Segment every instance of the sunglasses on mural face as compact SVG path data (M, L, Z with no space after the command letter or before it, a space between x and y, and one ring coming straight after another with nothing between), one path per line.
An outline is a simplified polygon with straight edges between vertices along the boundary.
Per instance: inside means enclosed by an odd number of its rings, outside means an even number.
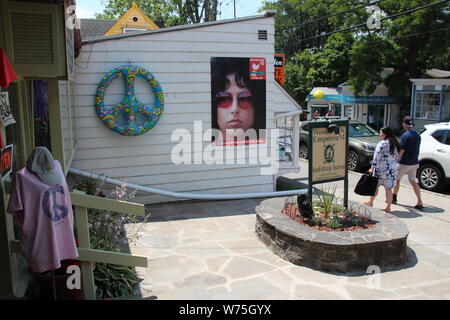
M223 108L230 108L233 102L233 97L231 93L227 92L219 92L215 97L215 102L218 107ZM253 103L253 96L248 92L242 92L237 95L238 106L243 109L247 109L252 107Z

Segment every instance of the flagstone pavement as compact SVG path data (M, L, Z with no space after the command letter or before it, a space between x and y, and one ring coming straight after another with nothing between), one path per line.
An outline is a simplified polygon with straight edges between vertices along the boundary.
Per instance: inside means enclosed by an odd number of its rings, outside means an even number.
M140 240L130 246L131 253L148 257L148 268L135 268L141 280L135 299L235 300L298 299L450 299L450 254L426 245L421 242L408 239L408 261L401 267L382 269L380 274L335 274L318 271L292 264L278 257L257 239L255 232L255 208L263 199L248 199L244 200L204 202L200 201L150 205L146 206L146 210L151 214L148 222L142 225Z

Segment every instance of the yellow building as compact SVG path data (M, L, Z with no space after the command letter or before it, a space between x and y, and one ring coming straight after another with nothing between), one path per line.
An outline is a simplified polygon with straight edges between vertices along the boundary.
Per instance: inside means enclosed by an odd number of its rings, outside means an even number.
M132 7L104 34L105 36L122 34L130 32L148 31L149 30L157 29L159 28L133 1Z

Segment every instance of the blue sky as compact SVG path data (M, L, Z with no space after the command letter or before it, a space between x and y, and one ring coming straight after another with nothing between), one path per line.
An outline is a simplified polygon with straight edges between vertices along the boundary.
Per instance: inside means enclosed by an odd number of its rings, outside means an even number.
M103 3L107 3L107 0L76 0L77 6L77 18L94 18L95 13L103 12L102 11L104 7ZM236 0L236 16L239 17L250 16L258 14L257 10L261 7L262 0ZM234 18L233 0L220 0L220 10L221 14L218 16L218 20Z

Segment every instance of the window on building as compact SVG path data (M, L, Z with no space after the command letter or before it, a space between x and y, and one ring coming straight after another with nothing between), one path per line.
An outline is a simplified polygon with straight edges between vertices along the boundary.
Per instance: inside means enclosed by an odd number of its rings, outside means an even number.
M59 91L61 119L62 139L62 148L64 159L64 168L66 172L71 164L76 148L77 140L75 112L75 99L74 84L70 81L65 81L61 80L59 83Z
M445 99L444 109L442 115L442 119L440 120L450 120L450 93L448 90L445 94L445 96L444 101Z
M352 118L352 114L353 106L351 105L345 105L344 108L344 117Z
M341 104L334 104L333 102L331 110L332 111L332 115L335 116L342 116L341 112L343 111L341 111L342 107L341 109Z
M140 32L147 31L146 29L140 28L123 28L123 34L127 33Z
M281 161L293 161L293 156L292 151L293 153L294 129L294 121L293 116L288 116L286 117L277 118L276 125L279 130L279 155Z
M431 93L417 92L416 97L415 118L420 119L439 120L440 112L440 93Z

